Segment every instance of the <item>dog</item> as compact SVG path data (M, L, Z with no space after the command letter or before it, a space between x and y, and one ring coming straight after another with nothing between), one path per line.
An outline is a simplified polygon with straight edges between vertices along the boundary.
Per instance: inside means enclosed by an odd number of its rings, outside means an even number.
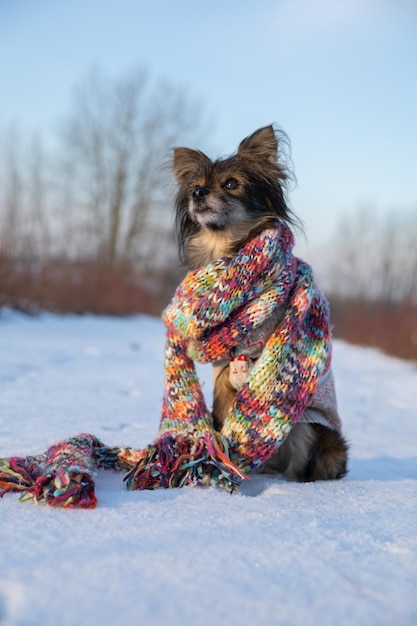
M286 192L291 173L285 161L283 147L288 145L287 136L270 125L258 130L243 140L235 153L226 158L212 160L201 151L183 147L174 148L173 170L178 186L176 198L176 233L180 256L188 269L197 269L221 257L235 255L244 244L267 228L275 227L282 222L293 228L297 223L297 219L286 203ZM321 384L313 407L309 407L301 420L295 424L289 434L273 455L262 467L261 472L282 473L287 479L302 482L341 478L347 473L348 445L340 430L332 372ZM220 430L235 397L236 387L231 380L230 362L213 365L214 392L212 417L215 429ZM267 332L271 334L281 319L273 319ZM259 353L249 355L256 361Z

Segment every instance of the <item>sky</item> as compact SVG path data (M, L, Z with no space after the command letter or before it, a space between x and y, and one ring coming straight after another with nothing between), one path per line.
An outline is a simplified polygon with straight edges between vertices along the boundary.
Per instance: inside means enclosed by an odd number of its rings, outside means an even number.
M140 66L157 79L167 79L200 103L213 129L199 147L214 157L232 153L242 139L260 127L274 122L289 135L297 184L290 194L290 205L303 221L309 245L317 247L330 238L344 215L354 214L360 207L373 207L377 215L397 211L417 212L417 2L413 0L213 0L206 2L187 0L70 0L0 0L0 129L15 124L25 132L40 131L49 134L70 110L73 90L94 67L116 77Z

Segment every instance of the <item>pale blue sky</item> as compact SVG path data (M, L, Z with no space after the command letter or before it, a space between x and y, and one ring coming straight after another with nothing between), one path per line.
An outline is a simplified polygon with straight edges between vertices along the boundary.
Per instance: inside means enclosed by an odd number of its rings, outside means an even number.
M38 128L49 133L71 108L71 90L94 65L115 76L142 64L156 77L169 79L202 103L207 114L213 118L214 131L207 144L213 157L232 152L242 138L271 121L278 123L290 136L297 186L291 195L291 205L304 221L311 246L328 237L342 213L355 211L358 205L371 204L382 212L395 208L414 209L417 217L417 0L212 0L205 2L186 0L0 0L0 128L15 121L25 132Z

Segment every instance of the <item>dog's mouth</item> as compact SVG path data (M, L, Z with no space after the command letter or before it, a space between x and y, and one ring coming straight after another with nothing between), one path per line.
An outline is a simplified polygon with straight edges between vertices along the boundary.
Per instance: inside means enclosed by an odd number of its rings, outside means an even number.
M210 228L217 228L215 229L223 228L228 224L228 213L223 206L219 207L214 202L213 204L205 201L198 201L190 200L189 210L190 216L193 221L201 225Z
M201 226L214 230L219 230L226 229L236 222L246 221L248 218L247 212L244 206L239 200L235 198L225 202L214 197L206 197L198 200L191 198L189 204L189 213L190 217L193 221Z
M214 212L212 208L208 205L205 204L203 205L199 203L193 203L193 210L196 215L203 215L208 213L212 213Z

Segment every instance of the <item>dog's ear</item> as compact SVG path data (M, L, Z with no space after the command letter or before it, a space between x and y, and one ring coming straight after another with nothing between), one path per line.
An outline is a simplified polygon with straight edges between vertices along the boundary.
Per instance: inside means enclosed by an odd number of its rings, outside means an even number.
M209 162L208 157L203 152L183 147L174 148L173 155L173 161L172 166L173 172L179 185L183 184L186 179L194 175L203 164Z
M241 142L238 149L238 154L245 156L251 155L257 158L257 159L276 163L277 159L278 142L272 125L269 125L258 130Z

